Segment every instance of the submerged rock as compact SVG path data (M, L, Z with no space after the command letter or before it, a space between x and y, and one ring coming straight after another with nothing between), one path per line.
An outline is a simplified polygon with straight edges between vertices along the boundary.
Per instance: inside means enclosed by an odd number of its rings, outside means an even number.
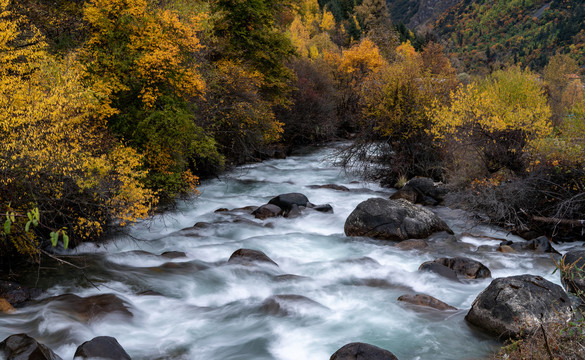
M325 185L312 185L308 186L309 188L314 189L329 189L333 190L346 192L350 191L349 188L346 187L341 185L331 184L327 184Z
M396 247L400 248L402 250L420 250L428 247L428 245L426 241L419 239L410 239L402 241L400 243L396 244Z
M442 231L452 232L445 222L432 212L424 208L415 205L405 200L388 200L381 198L371 198L358 205L354 211L350 214L345 223L344 229L347 236L365 236L387 240L396 240L400 241L413 238L418 239L425 238L435 232Z
M72 294L65 294L43 300L44 303L49 303L51 308L67 313L76 317L79 321L88 322L110 315L117 315L129 318L133 316L126 302L113 294L103 294L86 297L82 297Z
M561 287L546 280L540 276L530 275L520 275L503 278L497 278L481 293L477 297L465 318L469 322L501 338L516 338L529 335L538 330L541 324L566 323L572 319L573 313L569 297Z
M434 261L429 261L420 265L418 270L421 271L432 272L437 274L441 276L454 281L458 281L459 279L456 272L450 268L442 264L433 262Z
M308 308L323 310L327 310L328 308L321 304L311 299L304 296L291 294L285 294L283 295L275 295L268 298L263 302L260 308L262 312L270 315L287 316L297 312L296 310L300 310Z
M115 338L108 336L100 336L85 342L78 347L74 355L75 359L79 358L84 359L93 359L97 358L106 360L131 360L131 358Z
M351 343L345 345L335 352L330 358L330 360L397 360L396 356L389 351L370 344L357 342Z
M449 305L444 302L433 297L429 295L423 294L407 294L399 296L398 300L400 301L415 305L420 306L431 308L438 310L458 310L454 307Z
M248 265L256 263L268 263L277 266L279 265L271 259L264 253L261 251L249 249L237 249L230 257L227 263L232 263L239 264Z
M562 268L560 272L561 280L563 284L567 289L567 291L577 295L582 295L585 290L585 250L568 251L563 257L560 263Z
M491 273L489 269L484 265L480 262L469 258L463 257L456 257L452 258L438 258L430 262L426 262L421 265L421 269L425 264L432 263L436 263L447 267L455 272L459 276L469 279L480 279L487 278L491 277Z
M6 360L62 360L62 358L57 355L50 349L46 346L38 342L33 338L25 334L16 334L8 337L0 343L0 353Z

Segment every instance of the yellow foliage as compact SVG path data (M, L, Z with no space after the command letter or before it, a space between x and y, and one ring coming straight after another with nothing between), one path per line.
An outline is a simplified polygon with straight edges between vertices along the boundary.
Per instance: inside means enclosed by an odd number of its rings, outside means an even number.
M485 81L462 86L450 96L451 100L449 106L444 106L436 103L431 111L434 122L432 133L437 139L452 137L458 141L462 141L474 131L485 133L499 133L507 131L521 131L526 139L535 139L547 136L552 129L549 120L551 112L542 88L531 73L517 68L512 68L508 70L496 72Z
M293 20L289 26L288 32L292 42L295 47L298 54L303 57L317 58L326 50L331 50L336 47L331 40L327 32L335 27L335 20L332 14L325 8L321 11L317 0L304 0L301 3Z
M205 90L205 82L197 70L197 66L193 61L191 54L198 52L202 47L197 36L197 31L201 30L201 24L206 18L205 14L181 19L175 12L168 10L150 10L145 0L92 0L85 6L84 17L93 27L92 35L87 44L85 56L90 60L90 67L100 80L104 79L113 92L128 90L128 76L132 77L141 83L140 95L145 107L152 108L165 88L169 86L174 90L175 94L186 99L202 96ZM120 45L122 49L113 49L114 54L108 54L106 48ZM127 38L127 43L119 43L121 38ZM132 59L132 63L125 63Z
M403 43L396 48L396 54L404 58L410 58L414 57L418 55L416 51L410 42L410 40L407 40L407 41Z
M319 26L322 31L327 31L332 30L335 26L335 20L333 14L330 12L325 8L324 8L321 22Z
M343 51L338 67L340 72L350 75L356 79L362 80L369 75L378 71L387 64L381 55L376 45L372 41L365 37L359 44L353 46L349 49Z
M101 234L106 223L111 220L125 224L146 217L154 201L154 195L140 184L146 173L140 171L141 157L132 149L116 143L107 133L106 118L115 112L104 99L108 98L112 87L102 82L95 82L93 87L86 87L83 83L85 68L77 59L74 53L57 62L43 50L44 43L38 32L24 18L13 16L8 10L9 1L0 0L0 28L6 29L6 36L0 37L0 103L0 197L3 208L8 202L17 213L25 214L29 209L38 207L41 211L41 225L52 230L68 225L73 230L72 239L78 242ZM24 231L24 225L17 222L9 236L17 251L32 254L37 252L38 241L33 234ZM53 219L58 219L59 223L52 223ZM85 215L81 209L88 209Z

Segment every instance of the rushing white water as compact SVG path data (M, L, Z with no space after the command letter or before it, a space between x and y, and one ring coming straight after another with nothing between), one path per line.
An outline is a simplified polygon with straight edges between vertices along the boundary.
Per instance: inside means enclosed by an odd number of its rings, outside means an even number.
M86 245L76 250L92 259L86 273L95 286L90 286L84 278L66 276L48 288L43 298L69 293L83 296L112 293L125 301L133 315L130 319L113 315L88 321L75 317L50 303L42 302L19 309L15 314L0 315L0 340L12 334L24 332L49 346L64 359L72 359L77 345L96 336L114 336L134 359L283 359L325 359L346 343L358 341L373 344L391 351L400 359L483 359L500 344L467 325L464 317L476 296L490 283L490 279L456 283L433 274L416 271L420 264L440 256L466 256L480 261L490 268L493 277L533 273L559 284L550 256L518 253L504 254L494 251L499 242L487 237L515 239L494 228L478 226L471 228L461 212L443 208L433 208L455 231L457 240L430 239L431 246L421 251L402 251L391 242L347 237L343 233L344 220L360 202L375 196L387 197L392 191L371 183L353 182L351 177L324 159L333 149L327 148L310 153L243 167L217 180L204 182L197 201L184 204L180 210L135 227L131 235L103 246ZM307 211L299 218L257 220L247 213L213 212L219 208L231 209L263 204L276 195L289 192L303 192L313 204L332 204L334 215ZM429 294L459 309L454 312L424 310L396 301L400 295L415 292ZM226 265L227 258L238 248L262 250L279 266L260 266ZM267 311L263 304L268 297L281 294L302 295L316 302L290 300L280 303L286 314ZM337 184L351 188L350 192L308 188L315 184ZM159 255L168 251L183 251L187 256L172 259ZM199 222L209 223L188 231L176 232ZM138 295L145 290L155 291L160 295ZM299 277L278 277L292 273Z

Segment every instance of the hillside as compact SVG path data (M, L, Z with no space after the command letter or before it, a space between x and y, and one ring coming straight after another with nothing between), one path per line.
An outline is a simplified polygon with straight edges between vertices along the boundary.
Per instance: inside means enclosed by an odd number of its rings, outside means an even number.
M581 63L585 55L585 0L513 0L493 0L465 0L445 12L434 25L434 29L441 38L447 41L449 51L458 55L461 61L473 70L487 66L496 68L503 64L512 62L536 69L541 69L556 52L568 53Z
M462 0L388 0L387 3L392 22L395 24L403 23L409 27L414 29L422 25L424 25L434 21L447 10L461 1Z

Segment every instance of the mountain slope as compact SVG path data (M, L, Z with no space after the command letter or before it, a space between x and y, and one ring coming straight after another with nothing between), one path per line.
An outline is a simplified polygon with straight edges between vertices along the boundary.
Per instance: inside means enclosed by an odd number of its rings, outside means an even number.
M515 62L538 69L546 65L549 57L557 52L568 53L582 63L585 56L585 0L464 0L444 13L434 25L434 29L441 38L448 40L448 49L459 56L464 63L471 64L476 68L488 65L497 66L503 63Z

